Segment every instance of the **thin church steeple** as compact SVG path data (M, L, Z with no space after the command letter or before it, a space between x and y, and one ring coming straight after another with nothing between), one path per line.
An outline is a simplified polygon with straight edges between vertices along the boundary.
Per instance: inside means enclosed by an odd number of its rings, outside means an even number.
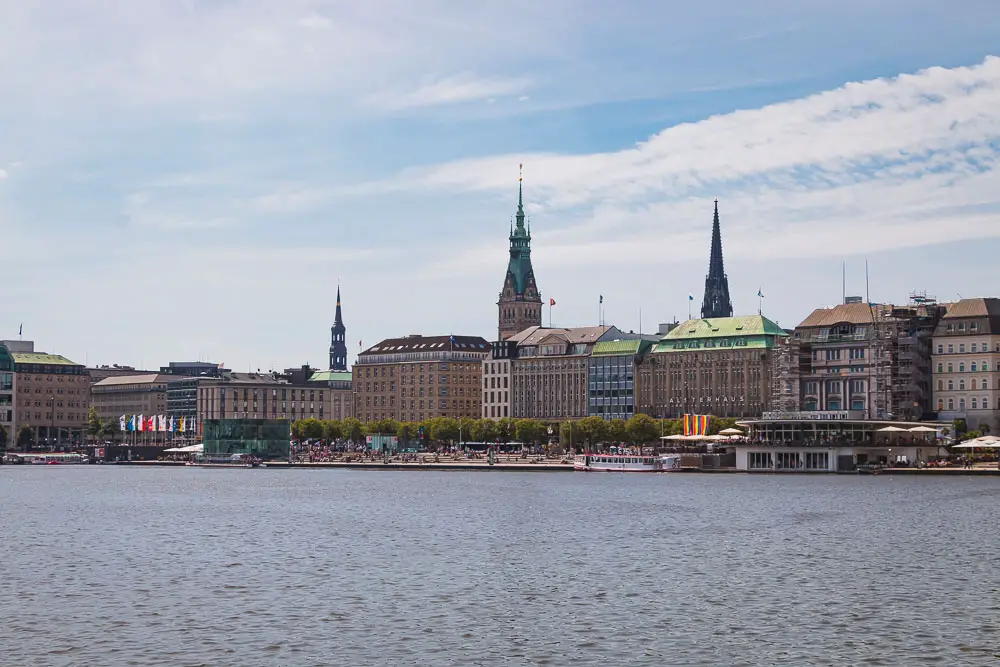
M347 362L346 329L343 323L341 301L340 286L338 283L336 299L335 321L331 329L330 364L329 369L336 371L347 371Z
M709 269L706 279L705 292L701 312L702 318L731 317L733 313L728 284L728 278L724 269L718 202L716 197L715 202Z

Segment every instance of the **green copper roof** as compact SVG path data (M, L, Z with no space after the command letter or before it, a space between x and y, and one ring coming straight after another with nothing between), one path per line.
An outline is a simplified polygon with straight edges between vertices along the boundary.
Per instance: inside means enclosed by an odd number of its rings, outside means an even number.
M653 345L652 341L640 340L616 340L600 342L596 343L591 356L611 356L634 355L646 352Z
M655 352L671 352L698 349L724 349L773 348L775 337L788 335L777 324L765 317L758 315L756 316L692 319L680 324L662 339L655 347Z
M348 371L341 371L325 370L316 372L307 380L310 382L320 382L339 381L350 382L352 379L352 372Z
M512 278L515 295L523 296L533 275L530 257L530 227L525 226L525 214L523 208L522 185L519 180L519 189L518 204L516 216L516 224L512 227L509 239L510 242L508 272Z
M63 365L76 366L80 365L60 355L40 353L23 353L13 352L11 355L17 364Z

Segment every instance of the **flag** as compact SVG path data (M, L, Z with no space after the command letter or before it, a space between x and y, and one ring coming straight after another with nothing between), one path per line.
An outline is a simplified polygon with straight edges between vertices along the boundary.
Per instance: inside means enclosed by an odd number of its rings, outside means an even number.
M140 431L144 431L145 423L143 414L136 417L136 429L134 430Z
M453 335L452 334L449 338L450 343L453 345L454 345L455 341L455 339Z
M180 419L179 426L179 431L181 432L185 432L185 417L182 416Z
M759 298L763 298L765 296L762 294L762 290L763 289L759 288L757 294L757 295Z
M603 302L603 295L599 295L599 304L602 304Z
M219 363L218 365L218 369L220 370L224 368L224 363Z
M150 416L147 420L147 431L156 431L156 416Z
M23 323L21 323L19 327L19 335L20 337L23 333Z
M166 431L166 416L162 415L158 415L158 429L161 433Z
M120 431L124 432L126 429L127 424L126 423L126 416L122 415L120 418L119 422L120 426Z
M693 294L689 293L689 301L693 301L694 299Z
M169 424L168 431L173 432L175 431L175 419L172 415L169 418Z
M556 305L556 302L554 298L550 298L550 302L549 303L550 307Z

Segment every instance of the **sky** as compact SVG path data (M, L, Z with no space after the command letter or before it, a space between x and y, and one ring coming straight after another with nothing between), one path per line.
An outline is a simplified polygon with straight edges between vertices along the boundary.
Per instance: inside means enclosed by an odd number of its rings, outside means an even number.
M502 287L521 162L536 278L553 326L596 325L601 294L607 324L647 332L700 306L709 254L713 199L718 196L726 267L736 315L762 312L786 328L842 298L843 289L878 301L904 303L915 290L948 301L964 296L1000 296L1000 112L1000 5L994 0L759 0L704 0L700 2L563 0L469 3L450 0L351 2L312 0L78 0L72 3L0 0L0 329L0 338L34 339L36 348L91 365L118 363L154 370L170 361L204 360L241 370L327 365L337 285L341 286L350 357L383 339L412 333L496 336L498 293Z

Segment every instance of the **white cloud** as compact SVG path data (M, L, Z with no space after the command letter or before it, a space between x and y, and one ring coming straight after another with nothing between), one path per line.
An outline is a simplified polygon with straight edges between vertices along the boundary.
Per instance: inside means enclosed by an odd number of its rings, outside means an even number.
M4 180L8 177L8 173L5 169L0 169L0 180Z
M332 27L332 22L329 18L319 15L313 14L300 19L300 23L303 27L310 28L328 29L328 28Z
M693 229L691 252L701 252L713 194L719 196L727 240L736 253L749 252L768 257L821 256L936 243L957 238L1000 236L1000 224L990 224L1000 209L996 142L1000 136L1000 58L990 56L980 65L950 69L934 68L911 75L848 84L838 89L758 109L740 111L666 129L634 147L612 152L577 155L543 153L523 156L499 155L407 170L390 179L345 190L350 194L400 190L510 193L517 163L523 160L529 212L540 218L535 227L538 251L548 261L585 264L604 254L637 261L662 261L662 243L676 250Z
M518 94L530 85L528 80L516 78L482 78L469 74L463 74L443 78L415 89L403 92L380 93L367 98L370 105L395 110L401 110L485 100L492 104L496 97Z

